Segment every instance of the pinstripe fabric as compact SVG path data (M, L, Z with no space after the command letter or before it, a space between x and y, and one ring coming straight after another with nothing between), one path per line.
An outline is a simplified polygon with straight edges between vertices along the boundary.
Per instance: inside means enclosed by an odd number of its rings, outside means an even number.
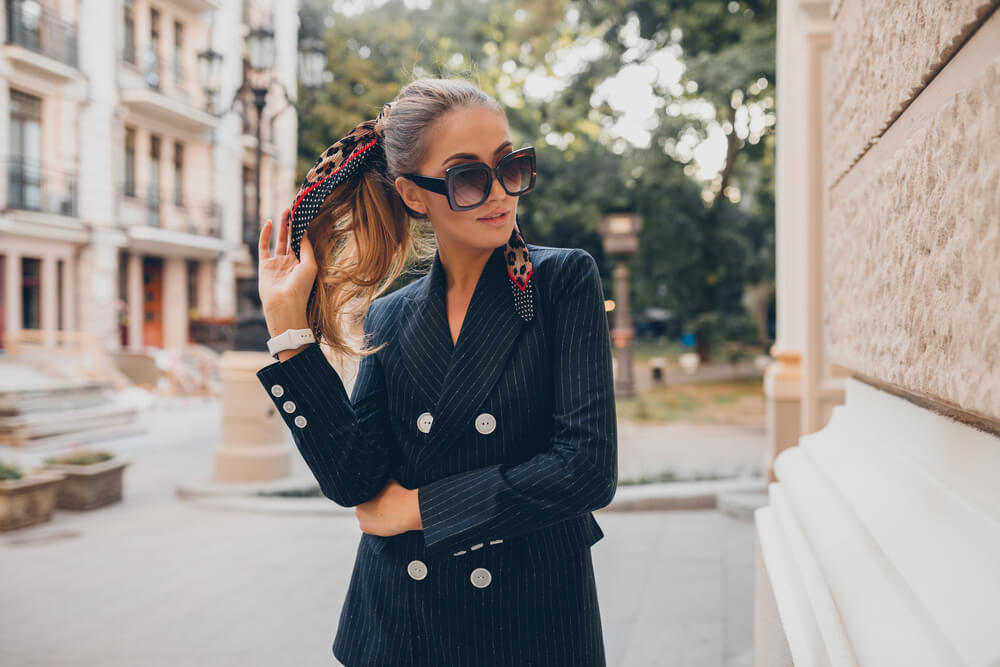
M531 665L584 667L606 665L590 547L604 535L591 512L611 502L617 483L617 444L610 343L597 262L584 250L527 245L533 264L536 316L527 323L516 314L504 272L503 245L495 250L479 278L455 345L448 329L445 274L437 254L428 275L373 302L363 328L386 348L362 360L351 396L315 343L287 361L268 365L257 372L326 497L349 507L375 496L390 477L417 491L423 529L389 537L362 534L332 651L348 667L371 665ZM489 585L477 589L469 578L475 568L486 568L492 576ZM426 578L411 578L406 566L414 559L426 564ZM478 417L493 416L494 429L476 427ZM433 416L427 433L417 425L423 413Z

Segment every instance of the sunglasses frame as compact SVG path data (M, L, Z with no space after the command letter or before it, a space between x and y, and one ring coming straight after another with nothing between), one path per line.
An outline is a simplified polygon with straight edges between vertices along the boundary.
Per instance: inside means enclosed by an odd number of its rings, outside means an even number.
M451 209L455 211L465 211L479 207L488 199L492 186L493 180L499 180L501 186L508 195L517 196L525 194L534 188L536 179L536 162L534 146L526 146L507 154L499 160L496 167L492 167L482 162L472 162L459 164L446 169L444 178L424 176L413 173L401 174L422 188L446 196ZM455 199L454 188L455 178L465 171L480 170L485 168L491 177L485 181L482 198L477 204L462 206L458 205ZM499 174L499 170L504 166L505 162L525 155L530 156L531 176L527 187L513 193L507 188Z

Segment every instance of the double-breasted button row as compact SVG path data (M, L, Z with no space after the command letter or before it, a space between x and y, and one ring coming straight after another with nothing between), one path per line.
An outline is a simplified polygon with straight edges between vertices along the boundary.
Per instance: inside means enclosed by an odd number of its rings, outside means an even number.
M274 397L279 398L283 396L285 392L284 388L279 384L275 384L271 386L270 391ZM296 405L292 400L287 400L282 403L282 409L289 414L294 413L296 409ZM307 419L302 415L297 415L293 421L296 426L303 429L307 423Z
M492 414L483 412L477 416L474 423L477 431L484 435L492 433L496 427L496 419ZM429 433L433 422L433 415L429 412L425 411L418 416L417 421L417 428L424 433Z
M481 589L489 586L492 580L492 574L486 567L477 567L470 573L470 580L473 586ZM409 562L407 566L407 573L414 581L420 581L426 578L428 571L426 564L418 558Z

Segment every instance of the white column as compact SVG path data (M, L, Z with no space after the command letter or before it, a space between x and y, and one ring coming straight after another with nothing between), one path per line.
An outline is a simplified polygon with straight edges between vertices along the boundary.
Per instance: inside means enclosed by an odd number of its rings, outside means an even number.
M832 28L828 2L809 0L781 0L778 5L777 76L778 80L776 104L780 115L776 140L776 341L770 352L775 359L765 374L768 445L763 466L773 482L773 461L781 451L794 445L802 433L821 427L822 401L837 400L838 396L823 392L822 319L822 233L827 205L823 164L823 133L822 104L824 99L826 62Z
M140 350L144 345L143 334L144 300L143 277L143 256L130 252L127 256L127 285L128 329L128 350Z
M5 250L6 259L5 282L7 317L6 328L8 332L22 328L22 312L21 291L22 287L21 256L16 250Z
M56 257L47 252L41 256L40 295L41 301L40 326L42 330L43 344L47 347L55 346L56 342L57 306L57 293L58 287L57 282Z

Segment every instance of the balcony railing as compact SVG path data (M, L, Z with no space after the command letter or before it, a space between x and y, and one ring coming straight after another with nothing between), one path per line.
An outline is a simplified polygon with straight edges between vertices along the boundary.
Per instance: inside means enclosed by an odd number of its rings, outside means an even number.
M143 55L142 70L145 81L148 87L154 90L160 91L163 83L163 70L162 61L158 54L153 50L150 49L145 51Z
M75 173L42 168L37 161L26 159L20 155L7 159L8 201L8 208L12 209L41 212L76 217L76 197L77 185Z
M76 27L51 15L43 9L37 0L6 0L7 22L6 41L23 47L73 67L77 67L77 34Z
M172 198L168 200L162 199L156 186L147 186L145 197L134 196L136 185L127 183L119 187L119 193L123 201L144 210L145 217L141 224L222 239L222 206L213 200L207 203L192 204L185 200L180 207ZM133 219L132 224L138 224L138 220Z

